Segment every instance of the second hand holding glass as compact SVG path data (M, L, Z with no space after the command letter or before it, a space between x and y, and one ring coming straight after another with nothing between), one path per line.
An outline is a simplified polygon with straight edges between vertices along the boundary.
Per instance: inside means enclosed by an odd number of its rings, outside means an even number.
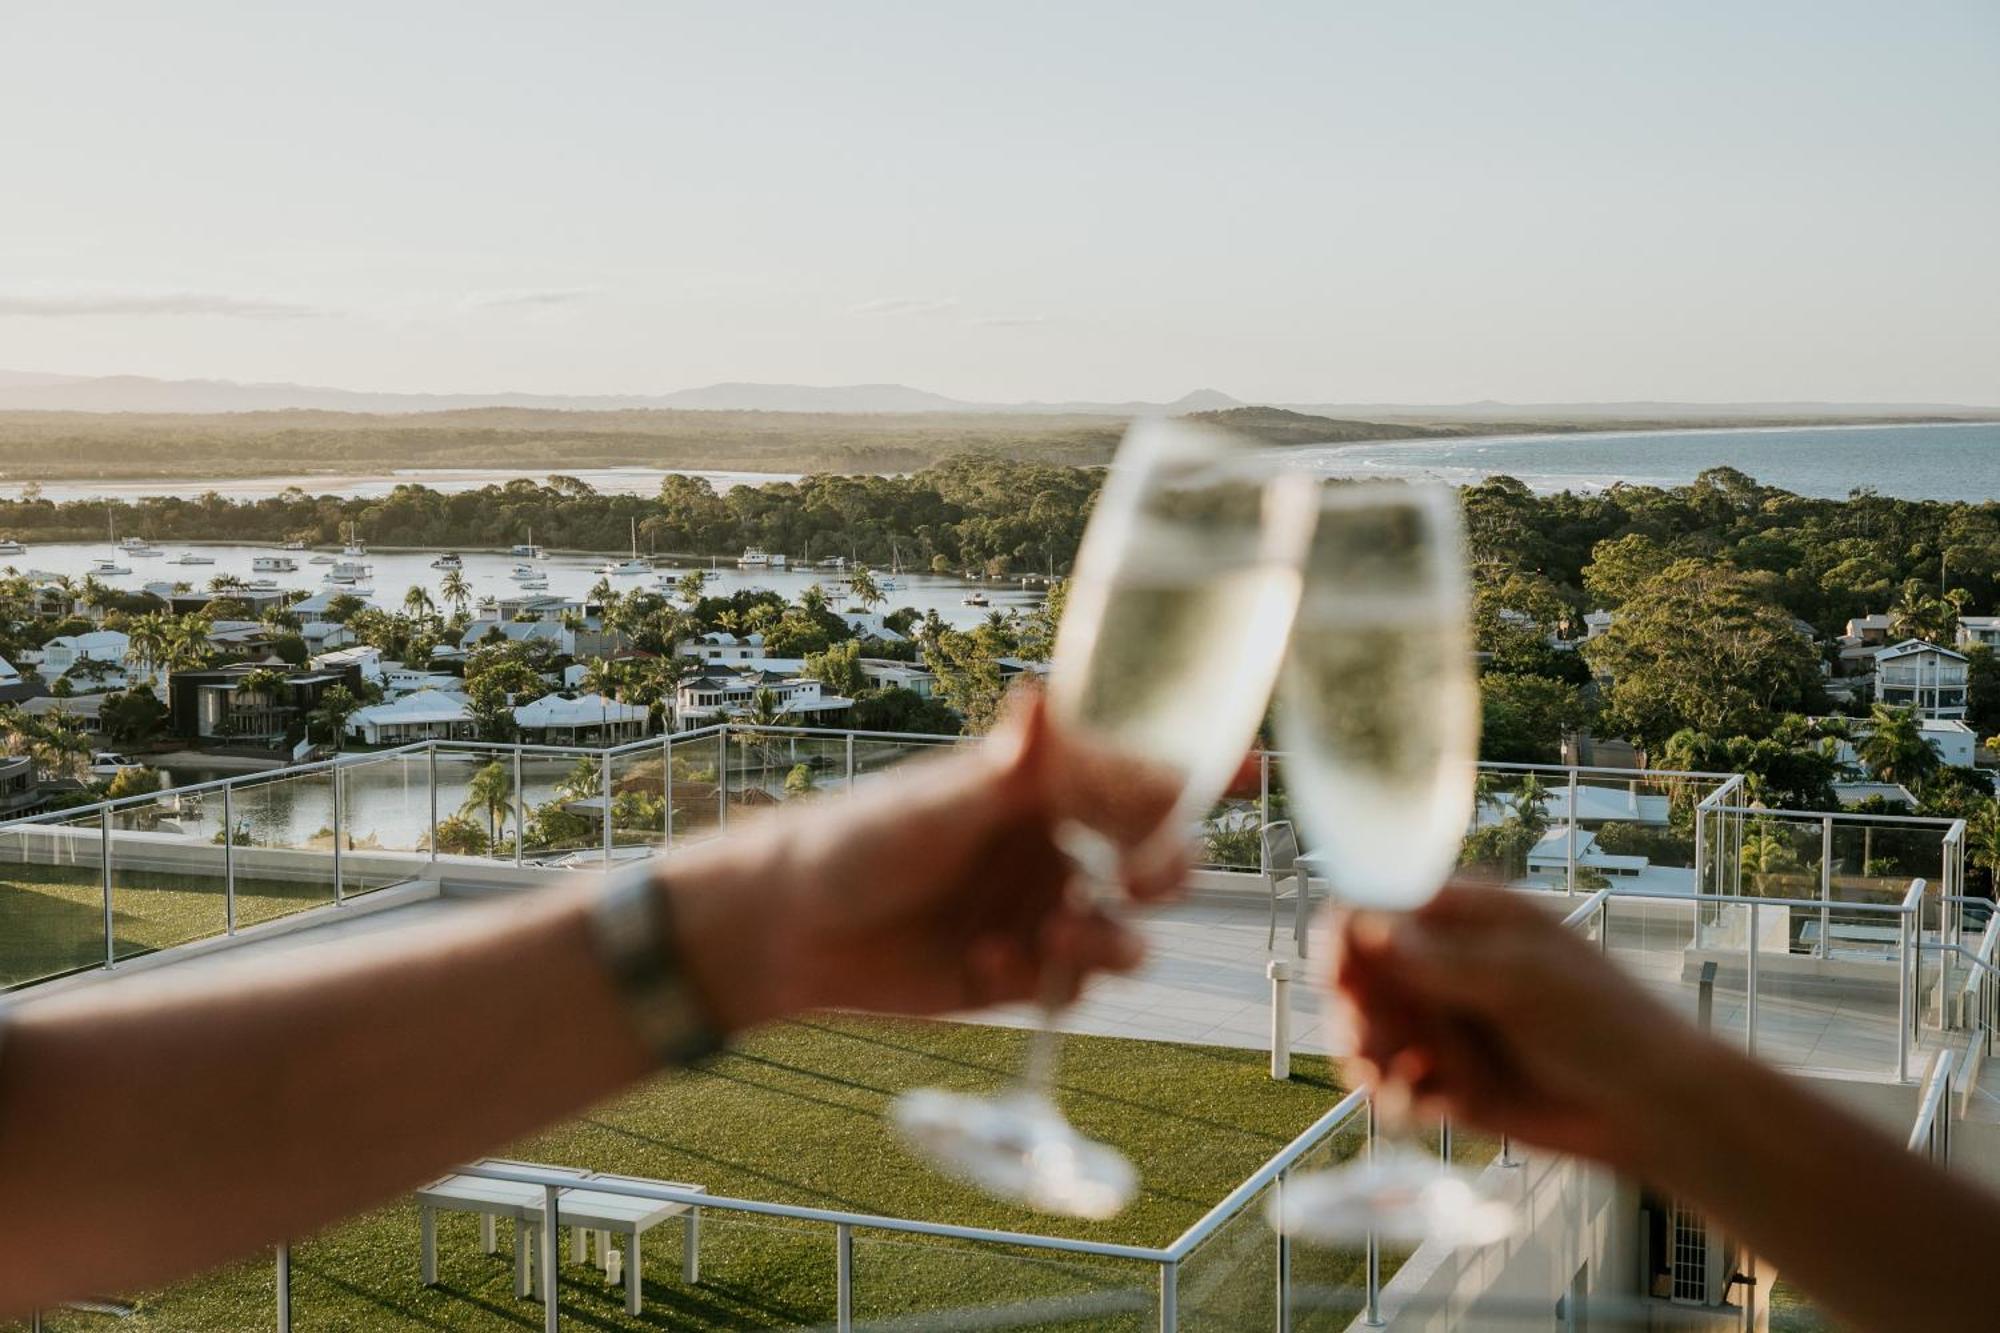
M1206 814L1251 746L1280 663L1299 597L1299 567L1312 526L1313 485L1306 477L1263 469L1237 438L1182 421L1148 421L1133 427L1114 464L1083 540L1059 633L1049 691L1050 718L1063 756L1056 769L1070 785L1057 838L1080 872L1071 890L1114 903L1121 855ZM1112 1217L1137 1191L1137 1172L1121 1153L1076 1131L1053 1101L1057 1019L1076 979L1054 972L1045 978L1043 1011L1017 1086L995 1097L924 1088L898 1098L893 1114L905 1142L936 1165L1002 1198L1050 1213L1089 1218Z

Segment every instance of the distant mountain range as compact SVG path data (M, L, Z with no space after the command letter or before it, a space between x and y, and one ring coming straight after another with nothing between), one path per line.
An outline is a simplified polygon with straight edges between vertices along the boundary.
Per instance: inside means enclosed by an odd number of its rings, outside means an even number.
M655 409L855 414L962 413L1014 412L1127 416L1151 412L1185 413L1242 406L1235 398L1212 390L1197 391L1172 402L978 403L897 384L822 386L746 383L723 383L653 395L438 394L382 393L286 383L244 383L220 380L166 380L140 376L81 377L0 370L0 410L202 414L294 410L399 414L504 407L568 411L602 411Z
M731 382L648 395L446 394L381 393L286 383L245 383L222 380L167 380L141 376L77 376L0 370L0 411L70 411L100 413L197 414L304 410L391 414L425 413L484 408L525 408L562 411L683 410L833 414L992 413L1126 416L1228 411L1250 405L1214 389L1197 390L1171 402L973 402L898 384L819 386ZM1990 416L2000 409L1951 404L1787 402L1745 403L1604 402L1512 404L1490 401L1439 405L1376 403L1305 403L1259 404L1316 415L1350 419L1505 422L1511 420L1682 420Z

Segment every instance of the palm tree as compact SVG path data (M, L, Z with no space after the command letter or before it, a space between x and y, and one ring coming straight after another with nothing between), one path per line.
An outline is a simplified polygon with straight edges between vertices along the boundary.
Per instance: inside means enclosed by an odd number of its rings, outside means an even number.
M1877 703L1871 710L1868 735L1856 746L1857 754L1877 781L1918 785L1939 767L1940 759L1925 738L1914 710Z
M685 574L677 581L676 590L679 596L691 607L701 600L705 591L705 582L701 571L695 570Z
M503 762L495 760L476 771L468 785L467 796L461 807L461 813L469 815L483 813L486 821L489 846L498 843L500 829L513 814L513 787L511 773Z
M469 585L459 569L448 570L440 584L440 593L451 602L459 613L463 614L471 594Z
M150 678L154 666L161 664L166 657L174 621L163 612L147 612L135 617L128 623L127 630L129 651L138 659Z
M1800 860L1777 826L1768 821L1758 820L1753 823L1743 836L1740 854L1741 873L1750 881L1754 893L1761 896L1774 880L1798 873L1802 868Z
M325 730L330 737L337 753L344 747L345 726L349 719L362 705L361 700L343 685L334 685L327 689L321 697L318 707L308 716L308 724Z
M1974 864L1988 871L1990 885L2000 886L2000 801L1989 801L1981 807L1968 823L1967 849Z
M429 592L420 585L412 585L408 589L403 600L404 611L412 620L422 621L427 620L435 615L436 606Z
M198 613L189 613L173 621L167 636L165 661L169 671L197 668L206 663L212 653L207 639L212 629L211 621Z
M798 597L798 606L815 617L827 611L828 607L828 599L823 589L816 583L807 586Z
M851 574L849 579L851 595L866 609L871 610L885 602L887 598L866 567L857 567Z

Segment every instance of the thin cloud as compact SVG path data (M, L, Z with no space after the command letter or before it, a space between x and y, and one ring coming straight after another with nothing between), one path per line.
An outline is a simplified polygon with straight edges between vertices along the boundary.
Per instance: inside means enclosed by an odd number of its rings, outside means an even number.
M110 292L62 293L0 292L0 316L51 318L107 316L214 316L255 319L286 319L324 317L334 312L301 304L202 292Z
M1041 325L1050 322L1046 315L1037 314L1029 316L1002 317L998 316L981 318L974 321L977 325L985 327L1021 327Z
M501 291L473 295L466 298L465 304L474 308L545 307L577 303L588 300L597 294L594 288L554 288Z
M952 299L880 298L858 304L849 308L849 314L866 317L893 316L916 316L947 313L957 308L958 302Z

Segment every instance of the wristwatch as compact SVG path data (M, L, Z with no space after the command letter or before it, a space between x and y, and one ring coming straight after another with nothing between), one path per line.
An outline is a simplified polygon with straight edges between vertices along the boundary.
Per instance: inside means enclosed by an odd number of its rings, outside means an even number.
M719 1052L725 1043L703 1010L681 966L681 948L673 927L671 906L658 881L660 863L649 858L610 873L592 908L592 927L603 963L618 992L637 1036L662 1067L687 1067Z

